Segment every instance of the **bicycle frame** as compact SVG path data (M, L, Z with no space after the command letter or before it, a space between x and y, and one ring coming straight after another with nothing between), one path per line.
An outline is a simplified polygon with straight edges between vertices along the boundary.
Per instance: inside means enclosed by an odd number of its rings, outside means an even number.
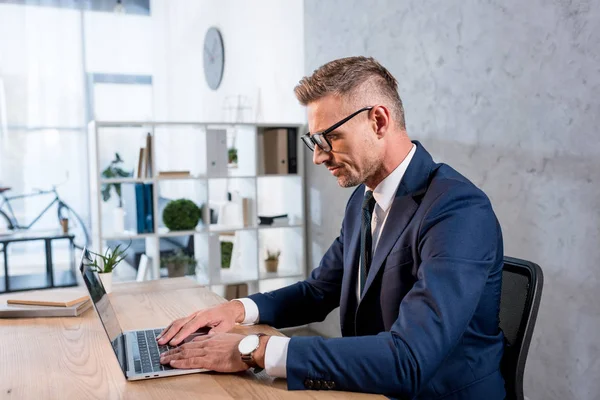
M6 203L6 211L8 211L7 215L11 220L12 225L17 229L23 229L27 230L33 226L53 205L61 201L55 188L51 189L53 190L40 191L33 193L11 196L0 194L3 200L0 206L1 211ZM54 199L27 225L21 225L18 220L10 203L11 200L14 200L32 197L41 196L48 194L54 194Z

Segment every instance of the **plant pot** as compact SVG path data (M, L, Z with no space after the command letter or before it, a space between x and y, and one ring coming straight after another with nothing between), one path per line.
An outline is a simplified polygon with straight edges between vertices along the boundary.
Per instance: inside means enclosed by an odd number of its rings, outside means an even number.
M107 294L112 292L112 272L108 273L98 273L98 275Z
M125 212L123 208L119 207L113 210L113 228L115 233L121 233L125 231Z
M185 276L189 268L189 264L179 263L180 264L173 263L169 263L168 265L167 263L168 277L170 278L177 277L181 277Z
M278 260L265 260L265 264L266 270L268 273L272 273L277 272L278 268Z

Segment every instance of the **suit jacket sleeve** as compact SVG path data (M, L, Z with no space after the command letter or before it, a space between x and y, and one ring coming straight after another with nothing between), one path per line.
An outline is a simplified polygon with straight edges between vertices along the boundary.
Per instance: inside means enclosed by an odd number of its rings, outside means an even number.
M289 389L305 389L305 379L333 381L337 390L371 392L409 398L415 397L459 341L475 311L490 270L494 265L498 249L499 226L488 199L483 193L471 186L461 185L448 190L433 202L422 221L419 233L419 250L421 261L417 274L418 280L401 302L397 318L390 331L371 336L325 339L317 337L293 337L289 344L287 362L287 380Z
M342 222L342 228L339 236L332 244L321 260L319 267L313 270L309 278L304 281L295 284L272 292L255 294L248 297L258 305L260 322L279 328L302 325L314 322L323 321L332 310L339 306L343 273L344 233L344 222ZM356 193L356 189L352 196Z

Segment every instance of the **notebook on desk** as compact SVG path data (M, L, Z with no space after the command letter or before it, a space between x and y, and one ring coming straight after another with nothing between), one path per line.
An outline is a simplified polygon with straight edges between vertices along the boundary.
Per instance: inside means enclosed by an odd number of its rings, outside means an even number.
M0 304L0 318L11 318L62 317L75 317L80 315L91 307L91 301L86 297L84 301L70 306L56 306L38 305L10 304L8 303Z
M81 288L75 289L58 289L46 290L16 294L7 300L7 304L35 305L38 306L66 307L70 307L89 299L89 297L85 290Z
M173 347L167 345L159 346L155 337L165 328L160 328L132 331L123 331L118 320L109 298L99 278L90 266L92 262L89 251L84 248L80 266L80 270L94 307L104 328L120 367L127 380L140 380L208 371L203 369L175 369L167 365L160 364L160 354L167 351ZM191 335L185 340L188 341L194 336L206 334L209 330L204 330Z

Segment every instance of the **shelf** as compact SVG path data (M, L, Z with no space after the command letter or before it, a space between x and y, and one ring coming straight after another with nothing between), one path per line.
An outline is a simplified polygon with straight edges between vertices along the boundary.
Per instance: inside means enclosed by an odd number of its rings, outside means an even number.
M240 275L238 276L219 277L212 282L211 281L211 285L221 285L240 284L244 283L255 282L258 280L256 276L250 275Z
M155 234L153 233L148 233L140 234L124 232L122 233L115 233L109 234L102 236L103 241L104 240L109 240L136 239L149 238L155 236Z
M288 224L286 225L259 225L258 228L260 230L276 229L281 228L301 228L304 226L301 224Z
M103 184L127 183L152 183L152 178L112 178L110 179L100 179L100 183Z
M297 178L302 177L298 174L291 174L287 173L289 174L259 174L255 177L260 178L281 177L292 177Z
M158 181L162 181L183 180L206 180L208 176L202 175L191 175L171 176L160 176L160 175L156 177L157 182Z
M243 226L229 226L223 225L211 224L209 228L210 233L211 232L231 232L242 231L257 230L256 226L245 227Z
M303 278L302 274L298 273L298 271L287 271L283 270L283 271L274 272L274 273L265 272L261 271L260 276L260 280L265 280L283 278Z
M188 236L198 234L206 233L208 231L205 229L188 230L176 231L171 231L164 229L166 228L161 228L160 230L159 228L158 236L162 238L163 237L169 237Z

